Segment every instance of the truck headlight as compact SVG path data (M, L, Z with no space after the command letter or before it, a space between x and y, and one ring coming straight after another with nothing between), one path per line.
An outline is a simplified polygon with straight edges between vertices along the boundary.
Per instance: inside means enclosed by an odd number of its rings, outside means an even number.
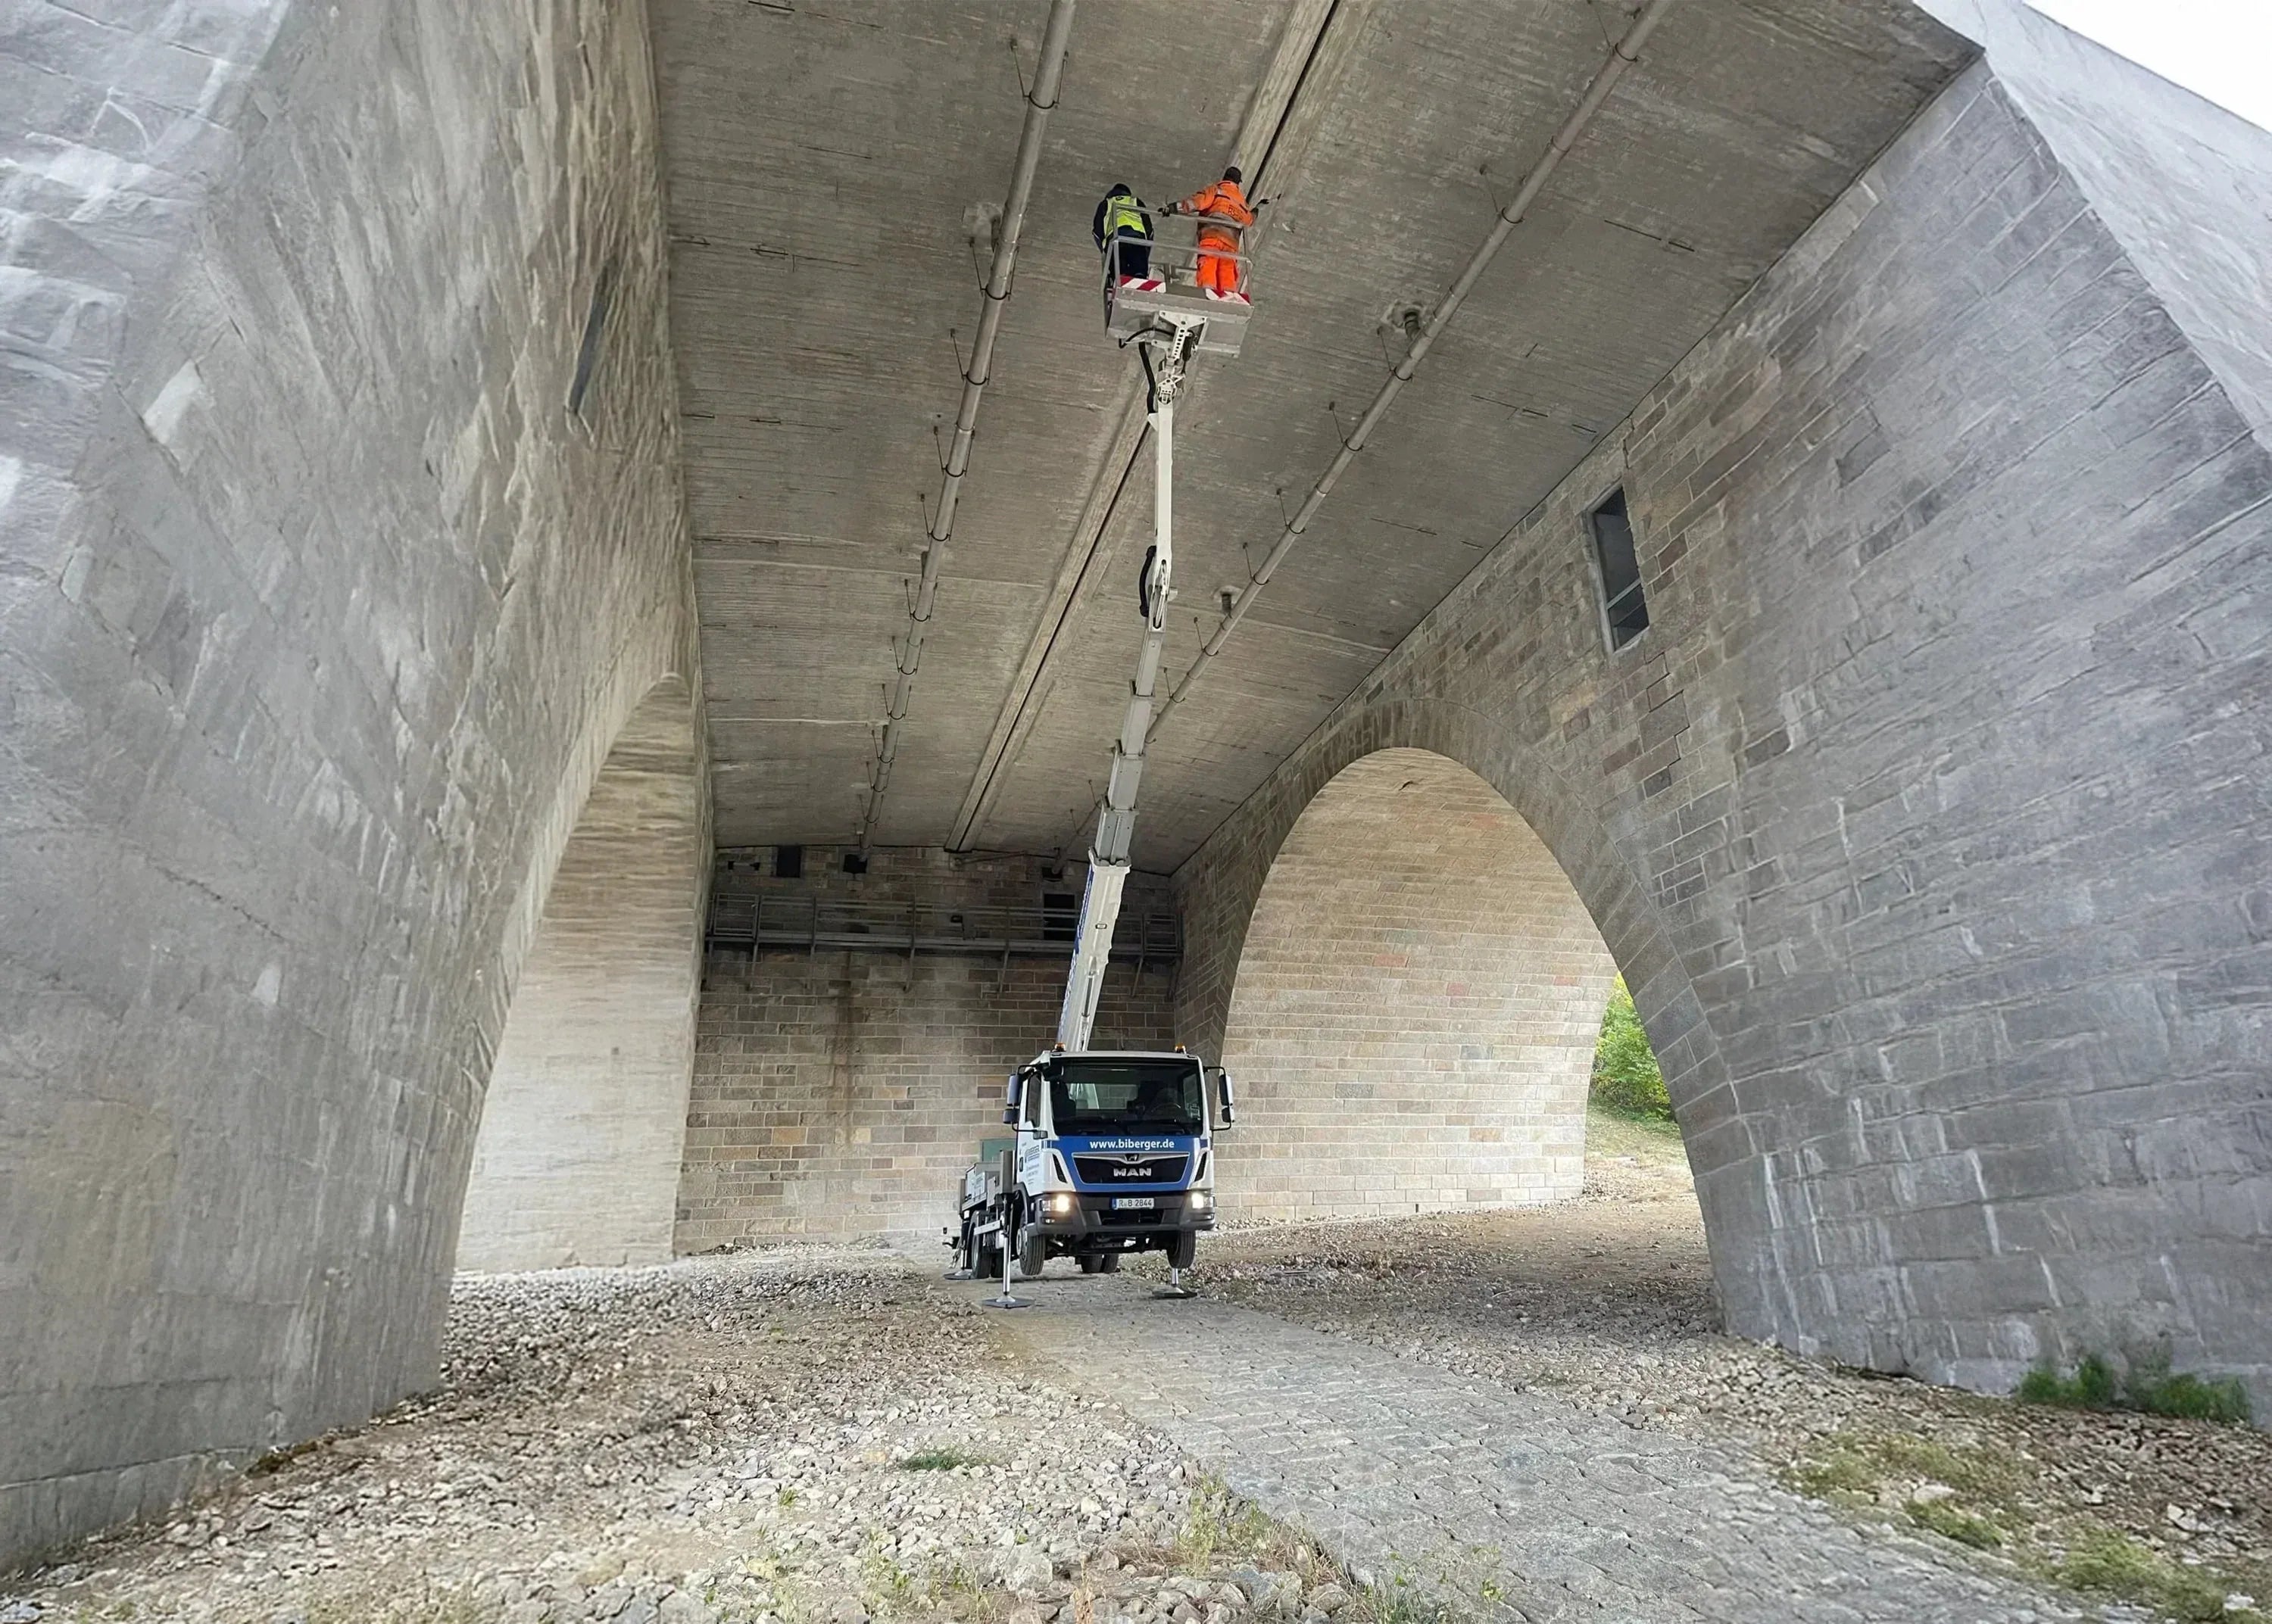
M1074 1211L1075 1198L1071 1193L1059 1191L1050 1194L1047 1199L1047 1210L1051 1216L1062 1218L1071 1216Z
M1212 1192L1202 1190L1195 1190L1190 1193L1190 1207L1196 1211L1204 1211L1211 1210L1213 1203Z

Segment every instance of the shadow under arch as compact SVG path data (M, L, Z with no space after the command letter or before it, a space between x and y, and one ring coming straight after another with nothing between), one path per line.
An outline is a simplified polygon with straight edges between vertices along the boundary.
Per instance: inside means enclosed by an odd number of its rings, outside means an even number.
M662 1262L670 1256L695 1038L709 851L698 712L688 682L671 675L654 683L621 726L592 781L552 875L513 991L484 1097L456 1254L459 1269L489 1270Z
M1388 748L1351 762L1310 800L1280 846L1255 902L1235 976L1221 1058L1238 1080L1243 1128L1217 1144L1225 1203L1244 1218L1365 1217L1526 1204L1574 1196L1582 1186L1586 1101L1595 1046L1615 966L1584 905L1543 842L1497 791L1449 757L1416 748Z
M1618 841L1614 817L1565 780L1548 758L1498 719L1437 698L1358 699L1327 721L1179 868L1175 880L1183 915L1185 953L1177 992L1177 1036L1199 1054L1222 1054L1248 934L1273 866L1309 805L1350 764L1385 750L1423 750L1458 764L1491 788L1528 826L1560 868L1627 983L1662 1068L1690 1156L1728 1327L1736 1333L1799 1346L1806 1338L1777 1249L1782 1218L1763 1159L1735 1109L1726 1066L1687 967L1672 947L1657 898L1678 887L1678 853L1662 853L1663 874L1646 875Z

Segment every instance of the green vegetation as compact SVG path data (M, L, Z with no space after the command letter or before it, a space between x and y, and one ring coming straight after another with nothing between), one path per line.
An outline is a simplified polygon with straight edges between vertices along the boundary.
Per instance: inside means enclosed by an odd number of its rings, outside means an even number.
M2020 1383L2016 1396L2021 1402L2077 1408L2113 1409L2119 1396L2118 1383L2111 1367L2096 1354L2084 1359L2071 1376L2062 1376L2049 1365L2031 1371Z
M901 1469L908 1471L950 1471L988 1464L986 1456L976 1452L953 1447L929 1449L910 1455L899 1463Z
M1907 1515L1915 1524L1976 1549L1999 1549L2005 1542L2001 1533L1992 1522L1945 1501L1914 1501L1905 1508Z
M2227 1609L2227 1598L2241 1590L2259 1589L2210 1568L2182 1564L2090 1515L2060 1515L2042 1502L2037 1464L2022 1453L1977 1444L1954 1445L1907 1434L1839 1433L1786 1470L1791 1486L1868 1516L1883 1516L1892 1502L1911 1524L1977 1550L1998 1552L2026 1571L2086 1594L2136 1603L2178 1621L2219 1620L2228 1624L2266 1624L2265 1614L2250 1605ZM2118 1397L2122 1387L2101 1364L2095 1371L2079 1371L2067 1383Z
M2179 1620L2237 1620L2261 1619L2255 1608L2227 1609L2228 1587L2216 1576L2179 1565L2141 1542L2110 1530L2095 1530L2074 1539L2065 1560L2053 1569L2055 1577L2074 1589L2141 1604Z
M1298 1528L1274 1519L1211 1475L1196 1485L1188 1516L1170 1549L1134 1554L1134 1560L1173 1571L1203 1573L1241 1565L1297 1574L1308 1592L1329 1583L1342 1588L1350 1598L1347 1605L1334 1614L1335 1624L1459 1624L1469 1612L1449 1605L1448 1595L1473 1589L1487 1605L1499 1601L1495 1561L1478 1584L1469 1586L1449 1572L1423 1575L1402 1559L1391 1554L1384 1576L1375 1579L1343 1571L1319 1542Z
M1934 1441L1902 1434L1887 1434L1871 1441L1871 1456L1893 1471L1947 1485L1962 1494L1994 1508L2009 1509L2035 1477L2034 1465L2007 1452L1977 1446L1951 1447Z
M2074 1408L2121 1409L2172 1418L2235 1423L2249 1422L2252 1412L2246 1392L2238 1380L2171 1373L2168 1354L2135 1358L2119 1377L2106 1360L2096 1355L2087 1356L2069 1375L2047 1366L2029 1373L2016 1394L2021 1402Z
M2034 1477L2031 1464L2007 1454L1974 1446L1954 1446L1905 1434L1845 1433L1834 1436L1827 1451L1796 1463L1787 1475L1793 1487L1829 1499L1847 1495L1874 1499L1889 1481L1906 1479L1940 1485L1954 1492L1953 1498L1913 1501L1908 1511L1914 1522L1979 1546L2002 1543L1992 1519L2014 1519L2020 1497ZM1969 1523L1984 1522L1958 1503L1965 1501L1986 1514L1986 1538ZM1959 1517L1966 1518L1964 1535L1953 1531Z
M1685 1142L1677 1122L1652 1118L1636 1119L1611 1111L1596 1099L1589 1100L1587 1116L1587 1151L1589 1156L1629 1157L1644 1165L1685 1165Z
M1202 1479L1192 1496L1188 1517L1177 1534L1175 1548L1177 1558L1192 1571L1203 1570L1218 1559L1255 1560L1267 1553L1280 1531L1259 1508L1241 1499L1219 1479L1210 1476Z
M1658 1064L1623 978L1618 977L1605 1010L1593 1066L1591 1096L1597 1106L1611 1114L1634 1120L1669 1122L1673 1120L1672 1109Z
M1457 1615L1443 1603L1422 1590L1414 1574L1401 1564L1367 1594L1364 1609L1370 1624L1451 1624ZM1485 1593L1486 1602L1498 1599Z

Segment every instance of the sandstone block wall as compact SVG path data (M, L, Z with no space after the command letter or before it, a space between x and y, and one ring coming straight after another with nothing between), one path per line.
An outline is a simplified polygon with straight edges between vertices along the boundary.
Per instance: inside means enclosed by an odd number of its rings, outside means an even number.
M990 957L957 955L716 947L706 969L676 1238L681 1253L751 1241L935 1233L949 1213L955 1182L984 1137L998 1134L1005 1077L1053 1039L1068 959L1054 957ZM1085 875L1079 864L1048 880L1037 858L951 858L936 851L876 850L866 875L844 875L840 847L805 847L803 879L766 877L765 851L721 853L721 898L761 889L787 911L812 898L951 909L1037 905L1043 894L1079 895ZM1095 1041L1099 1047L1164 1047L1172 1042L1173 966L1154 965L1142 972L1115 962L1102 998ZM1139 875L1129 884L1128 910L1167 905L1164 883Z
M1465 764L1507 797L1568 873L1633 989L1679 1107L1731 1328L1877 1367L2001 1388L2037 1360L2165 1344L2182 1364L2239 1373L2272 1400L2272 903L2263 715L2272 695L2272 627L2255 585L2272 561L2272 456L2150 280L1987 65L1944 94L1551 498L1532 514L1177 875L1187 933L1177 1029L1198 1048L1221 1041L1271 865L1306 805L1348 765L1383 749L1429 749ZM1632 501L1652 626L1622 651L1607 647L1585 516L1620 483ZM2206 242L2252 242L2263 226L2238 213L2194 221ZM2152 118L2154 90L2134 83L2130 116Z
M1235 1219L1375 1216L1535 1203L1576 1196L1582 1183L1586 1092L1613 965L1583 904L1540 840L1489 785L1443 756L1418 749L1387 749L1354 762L1311 801L1278 850L1245 933L1221 1054L1237 1085L1240 1122L1217 1139L1223 1212Z
M699 715L686 683L674 677L656 685L619 734L582 809L551 883L540 926L519 976L483 1100L456 1257L458 1269L491 1270L653 1263L669 1261L683 1152L710 867Z
M0 30L0 144L10 272L0 290L0 1559L166 1504L206 1468L357 1419L430 1382L467 1164L507 1002L570 828L624 719L660 678L694 678L644 15L613 0L325 5L233 0L87 8L25 0ZM594 292L611 290L584 411L565 408Z

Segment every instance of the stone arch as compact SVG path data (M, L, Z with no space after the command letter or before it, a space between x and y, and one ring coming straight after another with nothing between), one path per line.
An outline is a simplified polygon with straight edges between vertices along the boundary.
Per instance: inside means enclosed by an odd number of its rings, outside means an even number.
M1540 838L1489 784L1450 758L1420 749L1391 747L1344 766L1303 809L1276 852L1247 926L1231 993L1221 1058L1239 1084L1243 1130L1218 1144L1226 1200L1254 1218L1355 1217L1530 1203L1574 1196L1582 1184L1586 1098L1594 1046L1615 967L1584 904Z
M1179 1039L1208 1057L1222 1053L1242 955L1270 869L1306 808L1350 764L1384 750L1424 750L1467 770L1500 797L1555 860L1627 983L1661 1064L1689 1153L1727 1322L1737 1333L1798 1345L1806 1338L1780 1249L1778 1211L1766 1166L1736 1111L1727 1068L1687 966L1674 949L1656 900L1619 847L1624 814L1589 802L1556 768L1546 750L1495 717L1444 699L1364 696L1327 721L1176 874L1185 942L1176 1014Z
M1319 731L1262 790L1246 801L1176 876L1185 920L1186 950L1177 1009L1178 1034L1201 1053L1219 1053L1227 1024L1233 980L1254 905L1277 853L1308 804L1349 764L1383 749L1425 749L1464 767L1498 793L1550 851L1583 903L1630 987L1665 1070L1677 1105L1708 1111L1715 1091L1725 1088L1726 1073L1692 983L1643 885L1618 850L1609 818L1567 784L1543 752L1526 747L1511 731L1471 709L1436 699L1386 699L1339 714Z
M695 1033L708 854L698 719L689 683L676 675L654 683L615 736L558 857L514 986L482 1106L456 1254L460 1269L492 1270L657 1263L670 1256Z

